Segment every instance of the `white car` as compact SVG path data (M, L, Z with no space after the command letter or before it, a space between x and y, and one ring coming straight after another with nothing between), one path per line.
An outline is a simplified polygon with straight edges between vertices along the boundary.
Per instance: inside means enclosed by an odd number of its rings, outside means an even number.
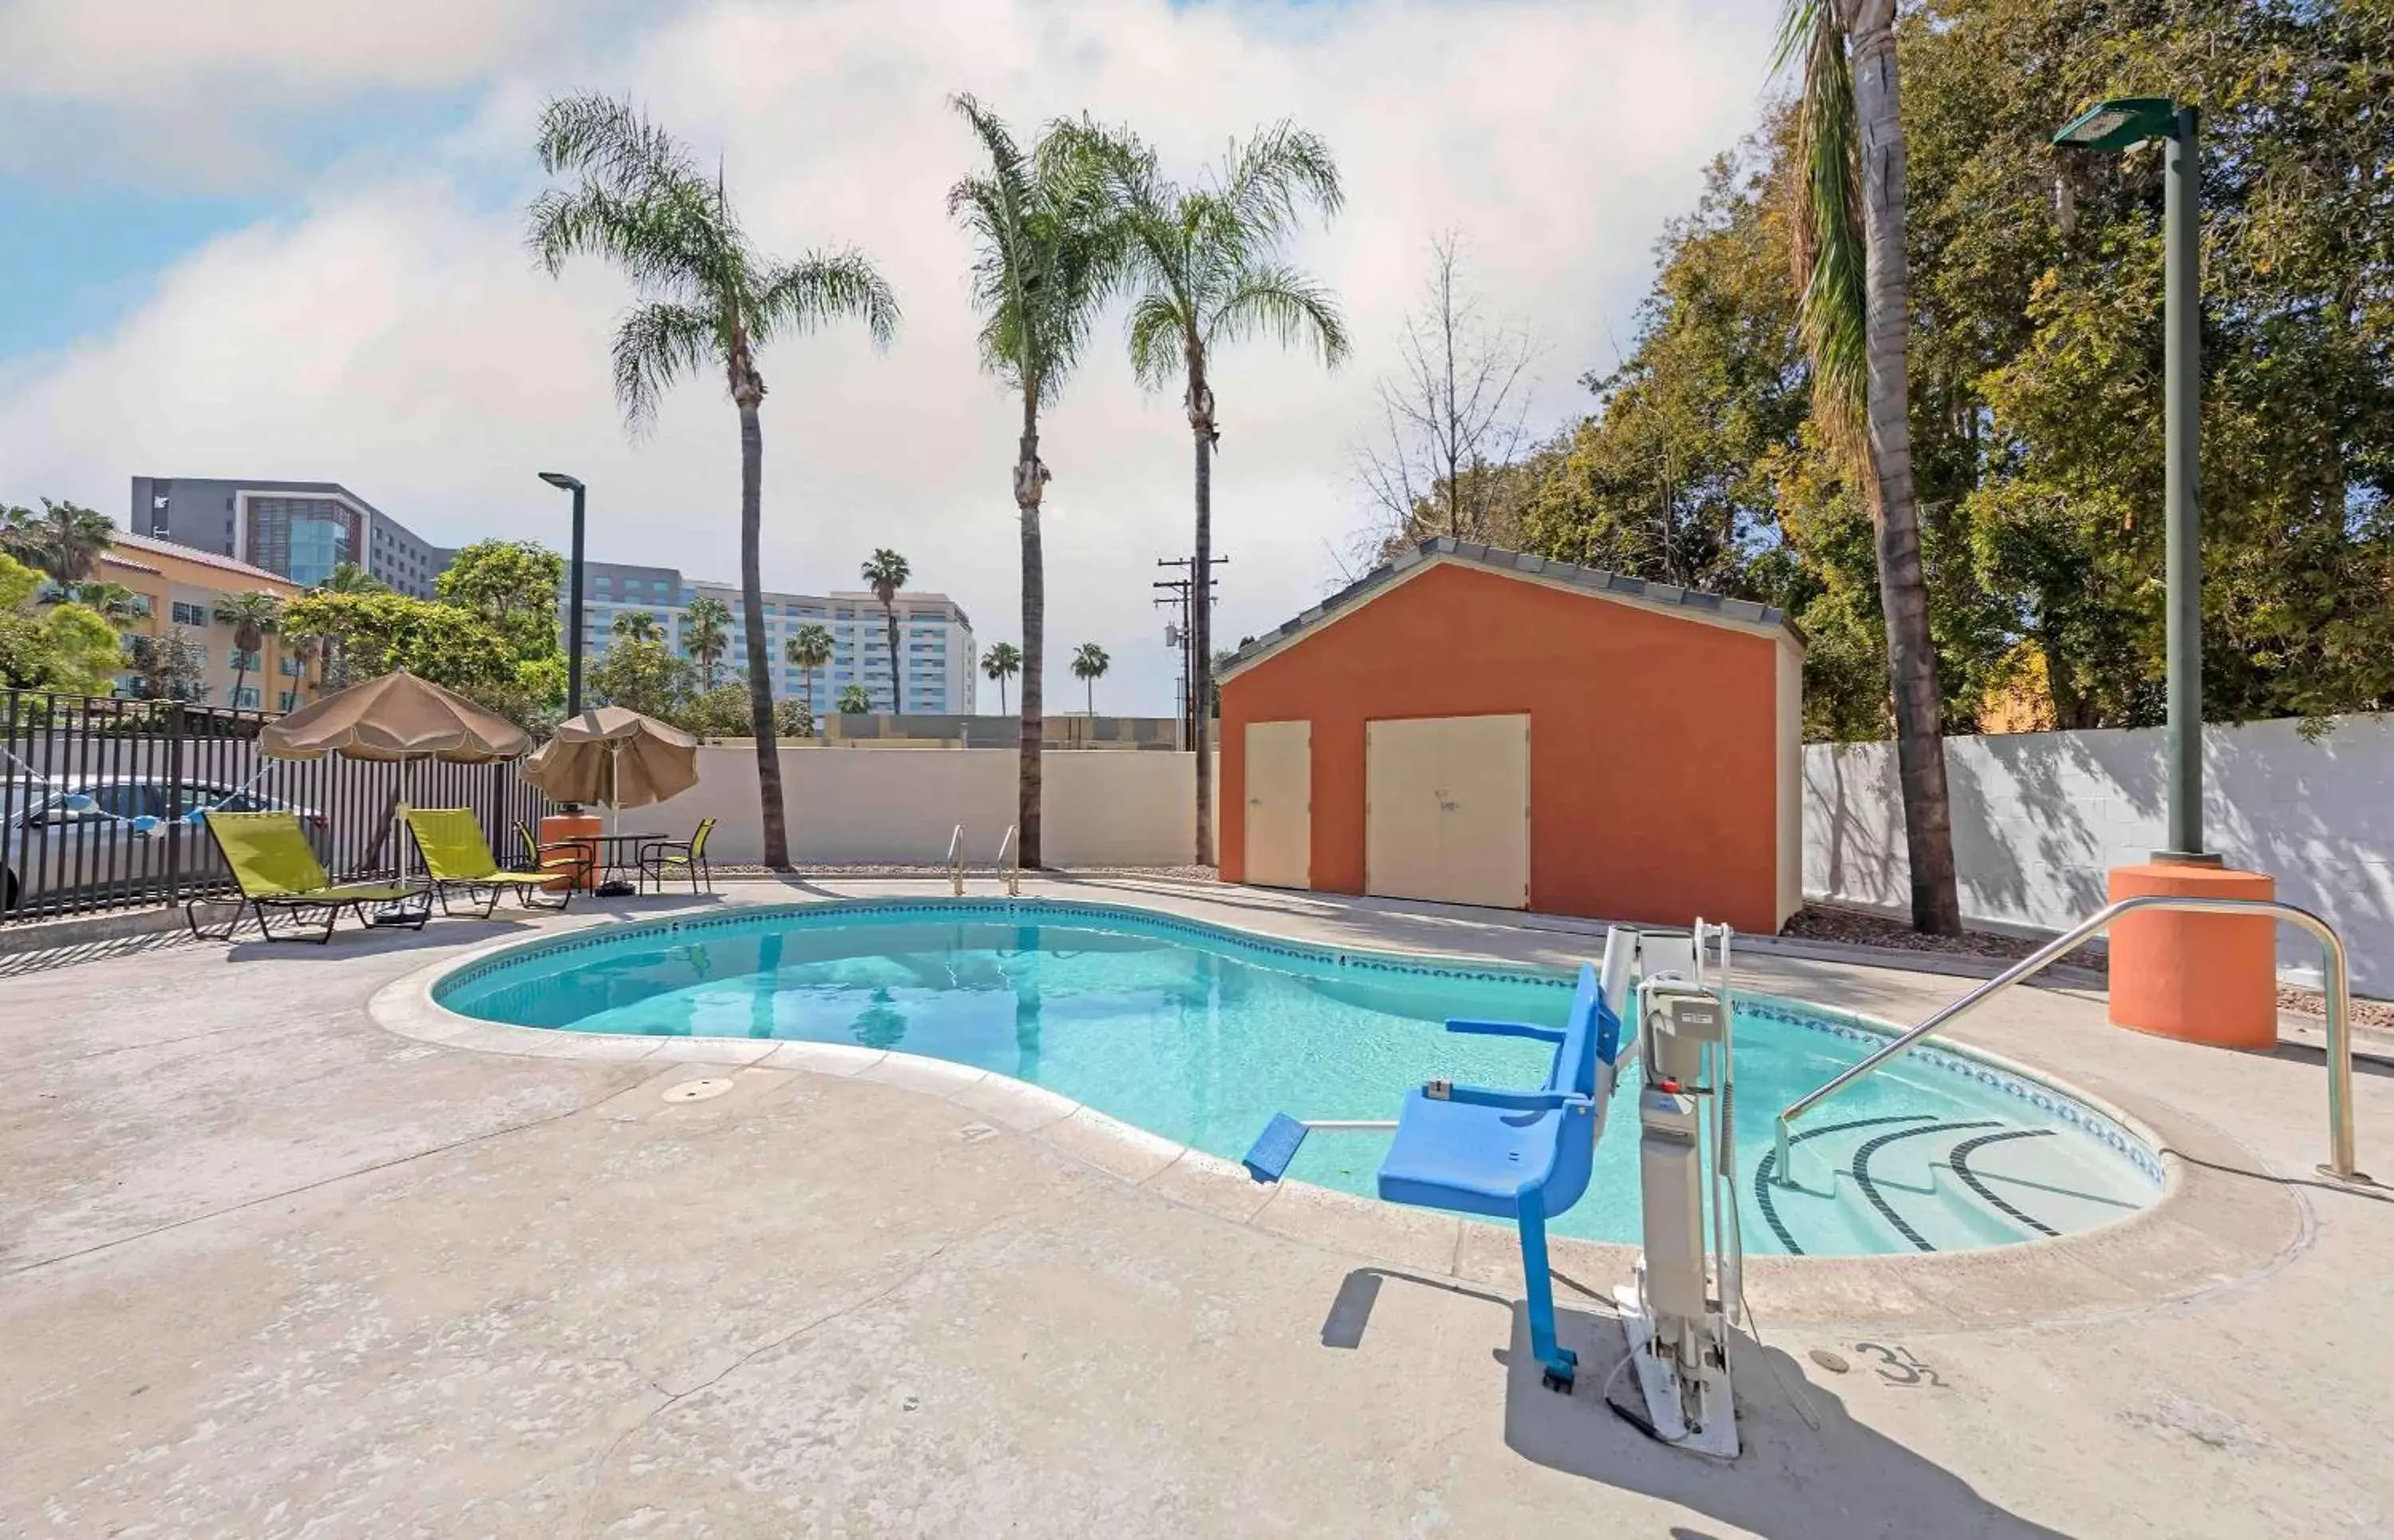
M327 823L324 814L254 791L206 781L170 782L165 776L69 776L29 783L0 778L0 917L20 910L86 907L164 891L168 878L170 820L210 807L230 811L287 810L298 813L321 858ZM179 839L178 879L185 884L224 881L229 875L205 829L187 823Z

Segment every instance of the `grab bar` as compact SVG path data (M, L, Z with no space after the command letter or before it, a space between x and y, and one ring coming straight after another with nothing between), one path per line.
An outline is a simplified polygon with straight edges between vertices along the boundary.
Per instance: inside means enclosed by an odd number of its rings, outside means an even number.
M1019 854L1017 843L1019 825L1010 825L1002 840L997 858L998 873L1005 882L1008 897L1019 896ZM1009 851L1015 858L1009 862Z
M1821 1086L1787 1105L1777 1116L1775 1180L1785 1182L1790 1161L1790 1128L1794 1121L1979 1005L2034 975L2124 915L2144 908L2207 914L2266 915L2294 924L2317 938L2322 945L2326 1019L2330 1159L2317 1169L2342 1182L2367 1183L2370 1178L2356 1170L2348 954L2340 937L2322 917L2301 907L2277 901L2146 895L2115 901L1995 977L1981 983Z
M963 847L964 826L958 823L954 829L946 860L952 880L953 896L960 898L965 895L965 871L963 858Z

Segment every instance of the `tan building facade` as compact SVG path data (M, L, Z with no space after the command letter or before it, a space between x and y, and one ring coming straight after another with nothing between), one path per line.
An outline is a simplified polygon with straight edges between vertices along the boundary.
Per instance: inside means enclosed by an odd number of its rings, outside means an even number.
M273 712L292 710L314 699L319 682L313 663L304 651L270 631L256 654L244 661L236 650L234 627L214 618L218 600L249 592L267 592L288 601L305 592L299 585L242 561L159 539L120 532L94 568L94 581L122 585L142 601L146 612L125 627L128 638L161 638L178 633L199 652L200 671L191 692L202 704ZM138 641L128 641L128 666L116 677L116 693L131 696L141 692L140 674L130 665L130 651Z

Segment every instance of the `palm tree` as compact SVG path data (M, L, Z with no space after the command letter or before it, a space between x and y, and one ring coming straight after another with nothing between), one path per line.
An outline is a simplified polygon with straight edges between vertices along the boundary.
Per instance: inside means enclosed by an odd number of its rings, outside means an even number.
M894 609L894 597L911 576L911 567L903 556L889 548L876 548L862 570L862 579L875 595L884 609L891 672L891 707L893 715L903 712L901 689L904 663Z
M699 662L703 691L714 690L714 666L729 647L732 612L721 599L704 594L691 601L685 612L682 638L685 650Z
M835 640L831 631L821 624L809 623L801 626L785 643L786 660L800 668L804 676L807 703L810 711L814 704L812 689L816 672L829 664L835 651Z
M983 322L978 337L982 365L1019 398L1022 422L1011 482L1021 531L1022 637L1018 831L1019 858L1026 866L1040 865L1044 648L1044 572L1039 518L1048 469L1039 454L1039 409L1054 401L1081 350L1121 251L1120 225L1109 216L1102 181L1083 133L1051 125L1027 156L1003 123L968 95L952 100L969 127L986 164L949 191L948 212L962 223L977 245L970 286Z
M1804 78L1797 111L1796 252L1803 292L1799 317L1812 372L1814 412L1872 499L1915 927L1926 933L1961 932L1941 734L1940 702L1914 499L1908 417L1908 278L1905 262L1906 154L1901 122L1894 0L1785 0L1777 59L1779 68L1801 59Z
M871 714L872 706L870 697L862 686L851 683L842 691L838 698L838 709L842 714L859 715Z
M283 607L282 599L266 591L253 591L237 595L219 596L213 608L212 618L216 623L232 625L237 676L230 703L239 708L250 663L263 646L265 635L278 627Z
M1012 643L996 644L982 656L981 665L983 674L997 684L1001 697L1001 716L1006 711L1005 691L1006 678L1019 673L1021 666L1021 653Z
M772 713L771 660L764 626L760 565L762 448L758 408L767 391L756 354L766 343L844 318L862 319L877 346L886 346L898 325L899 308L885 280L865 257L852 251L818 252L788 263L756 252L727 200L720 173L708 179L684 146L629 105L593 94L553 99L543 112L537 144L546 171L579 175L578 186L544 192L531 208L531 242L552 276L576 253L612 259L625 270L640 298L618 328L613 347L614 389L634 431L651 425L662 392L677 380L719 364L741 425L741 561L750 704L756 755L766 863L777 868L788 865L787 829Z
M630 640L654 641L663 639L661 627L655 614L645 611L629 611L616 614L610 626L612 636Z
M1088 714L1094 719L1094 681L1104 675L1110 667L1110 656L1101 646L1094 642L1085 642L1076 649L1071 665L1073 675L1084 681L1087 691Z
M100 557L114 541L115 528L104 515L69 501L56 501L44 497L41 515L16 507L0 511L0 549L42 572L60 586L71 587L90 579Z
M86 581L57 591L62 599L96 611L116 629L124 630L151 613L151 600L123 585L112 582Z
M1127 340L1135 375L1151 389L1179 380L1194 450L1194 536L1192 574L1201 586L1190 610L1192 656L1198 660L1197 699L1210 699L1211 458L1219 432L1208 365L1217 346L1261 333L1286 346L1309 345L1331 368L1347 357L1348 341L1334 297L1308 275L1280 260L1279 249L1307 203L1332 216L1343 202L1338 174L1329 150L1318 138L1283 121L1259 131L1192 187L1164 179L1152 152L1132 135L1087 127L1126 234L1124 273L1133 292ZM1196 856L1201 864L1213 861L1211 712L1198 711L1196 717Z
M354 563L343 561L337 564L330 577L319 586L326 592L378 594L392 592L390 585Z

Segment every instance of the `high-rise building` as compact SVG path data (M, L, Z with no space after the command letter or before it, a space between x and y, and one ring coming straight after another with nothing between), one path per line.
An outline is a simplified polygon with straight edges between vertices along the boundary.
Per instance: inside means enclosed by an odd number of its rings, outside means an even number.
M353 563L402 594L429 599L434 581L453 553L423 539L337 482L133 477L127 526L133 533L234 559L307 587L322 583L344 562Z
M863 685L876 710L889 710L890 670L886 621L877 598L867 592L821 596L769 591L760 596L777 698L805 699L817 713L832 711L849 684ZM748 659L742 597L737 585L687 579L676 569L585 561L585 658L595 664L614 642L617 618L636 612L652 616L661 636L679 652L688 652L687 608L702 595L720 600L733 616L727 648L718 663L717 683L744 678ZM969 714L977 710L976 645L968 618L959 606L940 593L901 592L895 601L905 664L902 705L907 713ZM807 624L822 625L833 633L835 650L831 664L814 672L810 692L805 671L787 660L786 644ZM567 612L560 593L560 625Z

